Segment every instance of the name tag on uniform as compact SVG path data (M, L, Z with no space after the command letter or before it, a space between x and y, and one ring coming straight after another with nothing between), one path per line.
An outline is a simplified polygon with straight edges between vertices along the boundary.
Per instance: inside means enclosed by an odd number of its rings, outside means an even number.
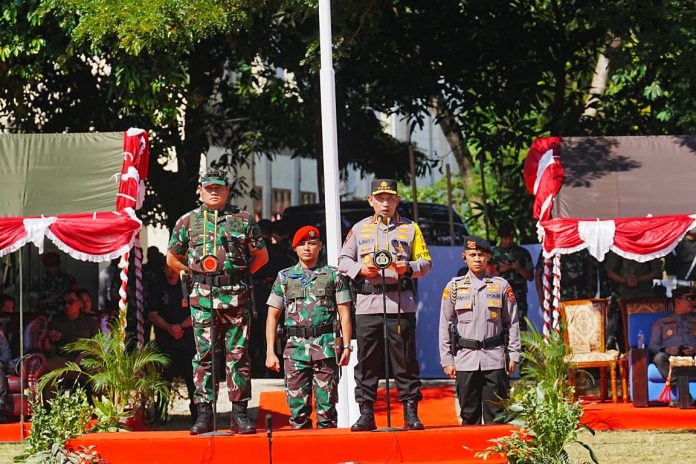
M242 218L240 217L235 217L237 216L230 218L229 223L232 230L236 232L242 232L244 231L243 224L244 223Z
M471 309L472 307L472 300L469 298L461 298L458 294L457 299L455 305L455 309L461 310L462 309Z

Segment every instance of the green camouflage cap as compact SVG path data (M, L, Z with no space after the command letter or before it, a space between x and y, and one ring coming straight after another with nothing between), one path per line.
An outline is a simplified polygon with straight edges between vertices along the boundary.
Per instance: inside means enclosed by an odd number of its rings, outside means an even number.
M199 178L199 184L204 187L212 184L216 184L226 186L228 185L227 176L226 172L218 169L209 168L202 173Z

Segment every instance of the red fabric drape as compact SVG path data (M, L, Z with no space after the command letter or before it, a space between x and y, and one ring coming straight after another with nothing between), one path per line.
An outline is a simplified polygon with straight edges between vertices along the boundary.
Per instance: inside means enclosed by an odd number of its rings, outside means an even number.
M120 211L128 207L138 210L142 203L144 196L144 186L143 181L147 178L149 161L149 148L148 135L146 131L139 129L131 129L124 134L124 159L120 176L119 191L116 203L116 210Z
M24 226L22 217L8 217L0 219L0 257L19 248L25 244L27 240L27 233Z
M543 137L535 140L532 145L524 162L524 179L527 190L535 196L533 211L534 217L539 220L545 220L550 218L554 199L562 186L565 179L565 171L558 157L560 152L561 142L560 137Z
M596 243L607 243L607 249L594 250L592 244L582 238L579 230L581 223L593 224L597 220L591 219L581 219L557 218L540 222L544 236L543 246L545 255L549 257L557 253L565 254L587 248L593 256L601 260L604 255L598 252L611 250L624 257L639 261L645 261L667 255L685 235L687 231L696 226L695 215L676 215L633 218L619 218L604 221L612 221L614 225L613 236L605 229L597 233L604 236L597 237Z
M55 216L55 221L45 229L43 233L33 239L42 241L44 236L54 242L58 248L77 259L92 261L103 261L115 258L119 256L130 248L141 226L141 222L133 215L132 210L117 212L85 213ZM29 239L25 225L25 220L39 219L41 217L5 217L0 222L0 257L15 250L26 244Z

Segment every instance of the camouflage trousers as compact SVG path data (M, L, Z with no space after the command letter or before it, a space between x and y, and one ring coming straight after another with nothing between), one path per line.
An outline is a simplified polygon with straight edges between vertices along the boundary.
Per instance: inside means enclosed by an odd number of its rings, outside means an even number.
M251 400L251 364L248 352L249 334L249 313L246 304L239 306L230 306L225 309L216 309L215 314L215 336L218 341L216 345L217 353L224 352L225 377L228 389L229 400L235 402ZM217 385L213 386L212 365L212 324L213 320L205 298L200 297L200 306L191 306L191 313L196 349L196 353L192 361L195 388L194 399L195 403L214 402L217 397ZM216 371L220 373L220 355L216 359Z
M285 358L284 362L286 393L286 397L291 416L290 423L293 429L311 428L312 396L313 391L315 397L318 428L335 428L337 424L337 415L335 405L338 399L337 389L339 369L335 357L318 360L302 361Z

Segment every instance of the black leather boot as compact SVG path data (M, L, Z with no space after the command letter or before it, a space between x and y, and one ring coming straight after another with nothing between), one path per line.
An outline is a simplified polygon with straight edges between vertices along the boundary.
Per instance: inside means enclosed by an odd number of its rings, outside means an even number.
M196 435L211 432L213 429L213 412L211 403L199 403L197 406L198 416L194 425L190 429L190 435Z
M403 401L404 411L404 430L424 430L424 425L420 420L417 413L418 401L414 399Z
M356 423L351 426L351 432L362 431L371 431L376 429L373 407L373 402L362 402L360 405L360 416L356 422Z
M237 432L241 434L256 434L256 427L250 420L247 413L247 401L243 401L239 402L232 402L231 423L230 427L233 432Z

